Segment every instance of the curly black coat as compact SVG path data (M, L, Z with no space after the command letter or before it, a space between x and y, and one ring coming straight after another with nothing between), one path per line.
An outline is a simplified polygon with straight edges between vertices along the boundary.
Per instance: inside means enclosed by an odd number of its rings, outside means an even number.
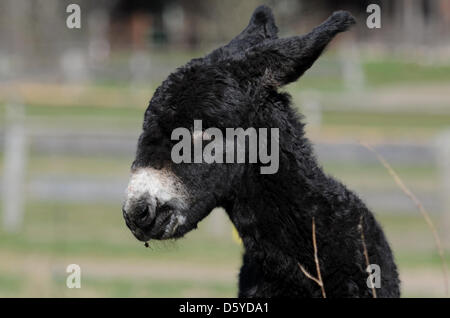
M279 87L296 80L312 65L335 35L356 23L350 14L342 11L336 12L323 23L305 35L279 39L273 16L269 8L263 6L256 9L246 29L228 44L199 59L194 59L169 76L156 91L146 112L133 170L144 167L169 168L187 188L191 198L189 208L181 212L186 218L186 223L177 228L172 237L180 237L194 228L216 206L224 207L243 240L245 251L240 275L239 297L322 297L320 287L300 270L299 263L311 274L316 275L312 237L312 218L315 217L319 263L327 297L372 297L372 291L366 283L368 276L359 226L361 219L370 262L381 267L381 288L377 289L377 297L398 297L400 293L398 274L391 250L380 226L361 199L338 181L324 173L314 156L311 144L305 136L301 118L292 108L289 94L277 91ZM279 171L274 174L260 174L259 164L175 164L170 162L171 132L176 127L192 127L194 119L202 119L204 128L217 127L224 130L228 127L277 127L280 131L280 146ZM155 231L143 228L139 238L143 240L162 238ZM136 231L136 226L126 217L128 226Z

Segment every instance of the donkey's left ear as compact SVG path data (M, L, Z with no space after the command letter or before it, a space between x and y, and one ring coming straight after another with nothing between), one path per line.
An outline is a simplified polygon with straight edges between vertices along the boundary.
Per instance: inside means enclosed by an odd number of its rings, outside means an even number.
M306 70L310 68L323 51L329 42L339 33L347 30L351 25L355 24L355 20L350 13L343 11L336 11L324 22L315 28L309 33L303 36L298 36L282 39L277 39L265 42L259 45L252 47L237 59L238 67L243 70L250 78L260 78L263 84L274 86L281 86L297 80Z
M207 61L212 63L220 61L241 53L253 46L261 43L267 40L272 40L277 38L278 31L272 11L269 7L262 5L255 9L246 28L238 35L227 44L213 51L204 58Z

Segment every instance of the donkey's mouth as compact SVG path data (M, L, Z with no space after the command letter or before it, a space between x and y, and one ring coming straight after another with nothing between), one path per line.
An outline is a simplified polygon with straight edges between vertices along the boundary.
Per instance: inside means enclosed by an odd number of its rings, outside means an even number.
M152 239L160 240L169 239L175 236L176 232L180 225L184 224L185 217L181 215L181 213L177 211L166 211L161 213L160 213L153 219L151 223L147 225L143 225L135 222L124 214L126 224L136 238L141 241L146 242Z
M172 220L172 216L167 214L163 214L165 215L161 215L157 216L154 222L152 227L144 228L143 230L148 233L151 239L156 239L158 240L168 238L170 237L166 235L171 232L171 228L173 227Z

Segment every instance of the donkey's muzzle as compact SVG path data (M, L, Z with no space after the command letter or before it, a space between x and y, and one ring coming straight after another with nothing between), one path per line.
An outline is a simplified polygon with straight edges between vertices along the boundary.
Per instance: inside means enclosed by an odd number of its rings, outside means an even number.
M143 198L138 200L125 202L122 208L123 216L127 225L136 238L142 241L147 241L150 239L160 239L169 233L173 232L180 223L180 217L175 217L175 213L181 208L181 203L178 199L173 199L161 204L147 198Z
M136 225L140 227L145 227L151 224L154 219L156 215L156 208L151 203L146 200L141 200L126 204L122 208L125 219L131 221Z
M123 216L127 225L136 237L141 240L146 240L147 238L145 234L147 231L153 227L156 219L156 206L149 200L143 198L138 200L134 200L131 202L127 202L123 205L122 210Z

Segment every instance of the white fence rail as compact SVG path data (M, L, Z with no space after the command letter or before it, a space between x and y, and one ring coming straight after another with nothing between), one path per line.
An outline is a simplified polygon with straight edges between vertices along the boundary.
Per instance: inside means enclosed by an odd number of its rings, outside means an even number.
M0 134L0 143L3 139L3 153L4 159L1 188L3 212L3 228L10 232L20 230L24 212L24 204L27 198L31 200L54 200L66 202L121 202L127 181L128 168L124 166L124 174L107 179L84 175L35 175L27 181L27 159L30 152L48 155L71 155L93 157L113 156L132 159L139 131L112 131L71 129L70 127L53 129L47 128L43 125L25 118L21 105L12 105L7 108L7 123ZM428 165L436 165L441 181L438 191L416 193L431 212L442 211L443 224L450 229L450 132L439 135L437 146L426 144L387 144L377 145L377 149L393 164ZM356 143L348 141L336 143L319 142L314 145L320 161L347 162L354 162L358 164L378 164L376 158ZM376 210L403 211L412 210L411 202L402 195L401 191L394 193L390 190L358 189L358 192L369 205ZM220 228L222 212L211 218L211 226L213 233L224 233ZM320 114L320 107L312 101L310 112ZM320 120L315 123L320 126ZM446 241L450 242L450 236Z

